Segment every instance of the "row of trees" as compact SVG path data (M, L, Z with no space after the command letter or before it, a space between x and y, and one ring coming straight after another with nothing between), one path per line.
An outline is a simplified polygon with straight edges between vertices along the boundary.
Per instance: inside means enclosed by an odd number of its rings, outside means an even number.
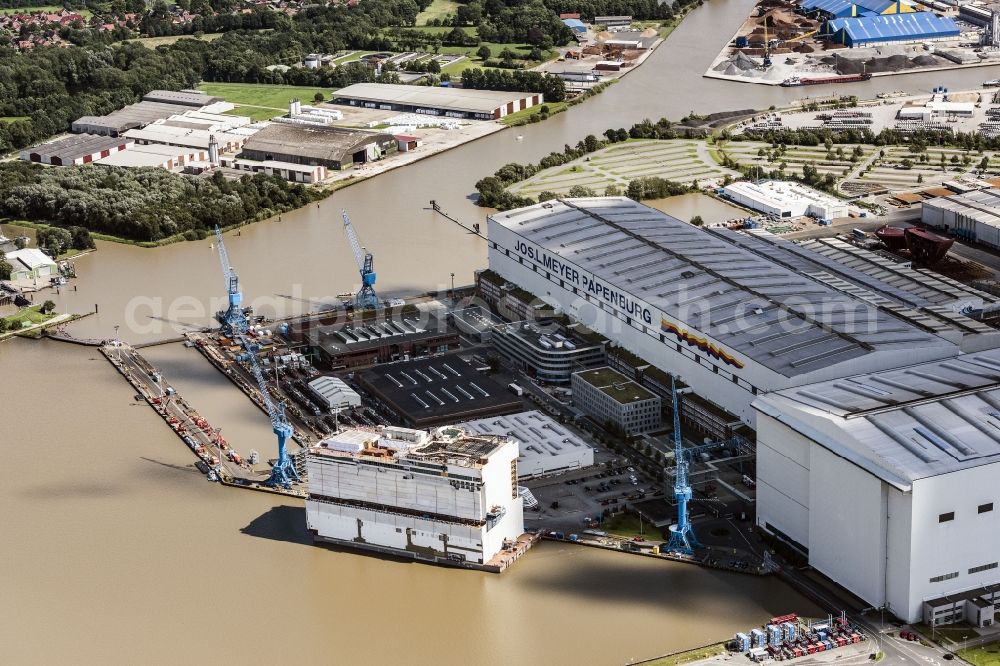
M545 101L550 102L557 102L564 101L566 97L565 83L561 78L534 71L515 70L507 71L488 69L470 68L462 72L462 87L471 89L533 92L543 94Z
M230 226L294 209L312 202L319 194L300 184L292 184L282 179L261 174L246 176L237 181L228 181L218 172L210 179L178 175L158 168L96 168L88 166L53 169L23 162L0 163L0 215L35 221L47 221L65 229L45 231L38 244L59 253L70 247L86 247L90 236L83 231L95 231L137 241L155 241L179 234L192 239L203 236L216 224Z
M39 230L36 236L37 246L53 257L57 257L72 249L81 250L95 249L96 245L88 229L81 226L71 226L66 228L60 227L51 227Z
M451 23L458 26L467 25L477 27L479 36L483 41L498 43L528 43L546 50L556 45L567 45L574 39L572 31L563 24L556 13L541 0L472 0L459 6Z
M1000 149L1000 137L987 138L977 133L953 132L942 130L923 130L915 132L904 132L891 128L884 129L876 134L869 129L857 129L853 128L834 131L829 129L785 129L776 130L754 131L735 136L724 135L723 138L735 141L748 140L761 140L770 142L773 146L790 145L813 146L825 145L827 149L836 144L868 144L877 146L910 145L911 151L917 153L925 151L929 146L949 147L958 147L968 151L977 152Z

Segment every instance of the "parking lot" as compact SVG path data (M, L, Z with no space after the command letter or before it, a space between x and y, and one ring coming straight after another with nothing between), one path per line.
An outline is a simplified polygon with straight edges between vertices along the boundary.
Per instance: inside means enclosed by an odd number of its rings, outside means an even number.
M625 462L609 463L557 476L529 481L525 484L532 492L539 503L538 511L529 511L524 514L528 527L567 532L578 532L584 529L598 527L605 512L615 513L632 507L635 502L663 497L663 486L661 481L654 481L637 469L629 467Z

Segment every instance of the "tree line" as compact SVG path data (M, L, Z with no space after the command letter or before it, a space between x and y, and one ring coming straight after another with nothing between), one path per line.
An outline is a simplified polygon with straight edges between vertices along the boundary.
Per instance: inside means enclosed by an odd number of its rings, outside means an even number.
M535 71L511 70L506 71L489 69L470 68L463 71L461 79L463 88L487 90L520 91L542 93L545 101L550 102L559 102L566 100L566 92L565 83L561 78Z
M189 240L204 237L215 225L228 226L256 220L304 206L320 196L317 191L264 174L248 175L236 181L226 180L219 171L209 178L178 175L159 168L134 168L77 166L54 169L20 161L0 163L0 215L32 221L44 221L66 229L71 247L86 240L75 227L137 241L157 241L180 234ZM56 233L52 242L65 245L66 235Z
M722 138L734 141L767 141L776 147L783 145L817 146L828 143L837 144L866 144L878 146L903 145L910 145L914 152L920 152L928 146L957 147L968 151L979 152L986 150L1000 150L1000 137L988 138L974 132L953 132L945 130L921 130L912 132L886 128L876 134L867 128L848 128L835 131L827 128L805 128L797 129L783 128L776 130L752 130L733 136L723 132Z

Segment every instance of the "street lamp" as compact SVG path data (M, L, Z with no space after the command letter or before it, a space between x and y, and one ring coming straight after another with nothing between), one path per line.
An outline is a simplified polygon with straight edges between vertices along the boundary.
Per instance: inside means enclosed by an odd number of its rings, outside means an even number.
M114 328L115 332L115 340L114 340L117 351L117 358L120 364L121 358L121 343L119 337L119 330L120 326L115 324Z
M453 299L454 297L454 289L455 291L454 283L455 273L451 271L450 275L451 279L451 293Z

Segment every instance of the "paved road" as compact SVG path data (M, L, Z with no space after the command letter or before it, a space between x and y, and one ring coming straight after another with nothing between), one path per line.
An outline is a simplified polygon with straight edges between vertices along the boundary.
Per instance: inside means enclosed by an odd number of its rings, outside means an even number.
M882 619L881 614L877 617L869 617L854 613L849 613L849 619L864 628L881 646L881 651L885 653L885 658L880 664L891 664L942 666L949 664L963 664L961 660L948 661L944 659L945 650L937 647L925 646L917 642L913 642L887 635L891 632L897 632L898 628ZM783 577L796 588L803 591L830 609L850 609L853 603L842 598L835 592L821 585L801 572L787 567L782 572Z

